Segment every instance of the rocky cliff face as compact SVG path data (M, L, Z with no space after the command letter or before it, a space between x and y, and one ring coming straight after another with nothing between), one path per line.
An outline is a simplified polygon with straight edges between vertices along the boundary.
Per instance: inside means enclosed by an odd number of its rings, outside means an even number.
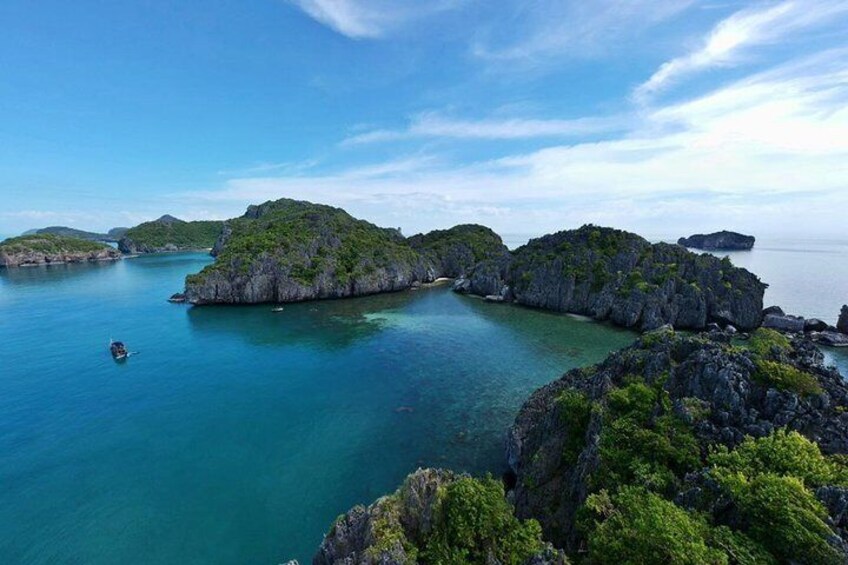
M214 221L199 221L187 222L169 215L165 215L154 221L143 223L127 230L122 233L118 245L121 252L130 254L168 252L189 250L207 249L213 247L221 232L224 222Z
M7 239L0 244L0 266L7 267L33 266L54 264L104 261L121 259L120 251L106 245L77 238L60 236L47 233Z
M563 554L540 542L536 524L521 524L512 517L512 511L503 496L502 486L492 481L480 481L448 471L429 469L420 469L408 477L401 488L391 496L384 497L367 507L357 506L339 518L325 538L313 560L313 565L356 565L438 563L486 563L490 565L566 565L568 561ZM488 506L473 506L476 516L462 512L455 516L450 511L467 509L450 505L457 502L462 505L481 493L487 497ZM456 535L460 529L465 535L461 539ZM457 496L468 497L458 501Z
M186 278L186 296L194 304L229 303L291 302L317 299L349 297L402 290L418 283L430 282L441 276L451 276L468 270L478 258L491 257L506 251L500 238L486 228L479 226L464 226L405 239L398 230L382 228L352 217L340 208L284 199L249 207L243 217L227 222L213 248L216 262L198 274Z
M606 488L607 492L628 484L654 491L686 508L711 488L704 483L706 458L716 446L738 447L745 437L763 438L780 428L791 429L816 442L824 453L848 454L848 388L839 373L822 365L822 354L806 340L789 341L775 332L759 329L748 343L732 342L728 334L716 333L686 336L664 329L645 334L634 346L616 353L595 367L574 370L535 392L523 406L509 434L508 460L517 477L513 495L517 516L539 519L547 540L572 552L585 547L587 533L578 526L588 495ZM721 489L711 503L697 509L713 513L714 522L749 532L736 503ZM840 487L817 494L833 512L830 526L843 523L846 497ZM837 538L838 553L842 556L844 541ZM819 539L825 552L832 541ZM824 539L835 534L825 527Z
M678 244L685 247L712 251L751 250L755 243L755 237L728 231L722 231L710 234L699 234L693 235L687 238L679 238Z
M430 262L437 273L441 276L453 278L462 277L471 272L477 264L485 260L496 259L508 254L508 250L498 235L487 227L476 225L460 225L446 230L437 230L424 234L419 234L408 238L409 245L421 254Z
M733 266L729 260L706 255L696 255L678 246L666 244L652 244L637 235L607 228L585 226L577 230L565 231L533 240L506 256L481 262L465 280L458 281L455 288L459 291L483 295L500 295L524 305L585 315L601 320L608 319L619 325L650 330L669 323L678 328L702 329L709 323L731 324L741 329L751 329L759 326L762 319L763 294L766 287L755 275Z

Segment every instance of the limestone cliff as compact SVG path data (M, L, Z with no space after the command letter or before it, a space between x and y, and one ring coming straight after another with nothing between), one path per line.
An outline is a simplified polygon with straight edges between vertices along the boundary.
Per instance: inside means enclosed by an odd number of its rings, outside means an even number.
M67 237L44 233L10 238L0 243L0 266L7 267L13 267L115 260L120 259L121 255L119 251L107 245L73 237Z

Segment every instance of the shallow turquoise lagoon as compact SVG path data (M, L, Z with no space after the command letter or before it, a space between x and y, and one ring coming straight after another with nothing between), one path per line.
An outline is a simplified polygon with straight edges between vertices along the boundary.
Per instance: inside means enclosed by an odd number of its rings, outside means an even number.
M503 433L527 394L570 368L595 362L635 339L632 333L573 318L457 296L444 287L367 298L286 306L282 314L271 313L269 306L194 308L166 303L165 297L180 289L184 275L198 270L211 259L199 253L143 257L116 263L0 271L0 548L4 563L279 563L295 557L306 564L337 514L393 490L407 473L420 466L443 466L479 473L503 471ZM123 339L136 354L123 364L114 363L106 350L109 338Z

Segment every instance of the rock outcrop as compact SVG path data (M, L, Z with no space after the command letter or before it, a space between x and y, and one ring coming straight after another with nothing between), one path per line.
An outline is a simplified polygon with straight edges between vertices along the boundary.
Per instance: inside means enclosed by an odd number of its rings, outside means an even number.
M848 387L835 369L824 367L822 354L808 340L789 340L770 330L758 330L746 346L735 345L727 333L717 332L687 337L665 328L644 335L634 346L615 353L598 366L574 370L535 392L523 406L509 434L507 453L509 463L515 474L515 489L512 494L518 517L539 519L546 539L570 552L585 548L585 534L578 526L580 510L590 494L624 481L653 489L685 506L692 493L690 484L714 446L737 447L746 436L762 438L781 428L791 429L816 442L825 454L848 454ZM845 523L845 493L827 491L821 495L840 513L831 515L835 524ZM718 524L732 516L732 503L725 501L725 513L712 516ZM744 527L728 521L730 527Z
M748 250L752 249L755 243L755 237L728 231L721 231L716 233L706 234L699 234L693 235L687 238L680 238L677 243L684 247L710 251L721 251Z
M74 237L65 237L46 233L44 234L28 235L8 239L0 243L0 267L13 267L105 261L121 259L120 251L103 244Z
M763 295L766 285L748 271L734 267L730 261L705 254L697 255L679 246L667 244L652 244L635 234L588 225L576 230L564 231L533 240L509 254L480 263L466 279L457 281L454 289L483 296L500 295L524 305L584 315L601 320L610 320L618 325L651 330L668 323L678 328L703 329L708 323L731 324L742 331L758 327L762 320Z
M476 261L502 255L507 250L498 236L483 226L459 226L406 239L398 230L378 227L368 222L354 218L339 208L287 199L251 206L242 217L226 222L213 249L215 264L186 279L186 295L193 304L227 303L292 302L319 299L349 297L402 290L443 277L452 277L470 270Z
M465 552L463 562L474 563L483 562L472 557L485 556L485 562L492 565L505 565L509 563L501 551L514 558L514 551L527 554L518 562L528 565L566 565L568 561L564 554L537 540L533 541L535 524L522 524L512 517L512 510L503 498L502 487L492 481L484 482L448 471L433 469L420 469L407 477L400 489L392 495L384 497L367 507L358 506L339 517L325 538L313 560L313 565L357 565L439 563L453 550ZM488 503L485 507L471 505L478 514L474 517L468 516L462 527L468 537L458 548L447 519L458 521L465 517L450 513L472 500L459 500L460 507L444 508L457 493L483 496ZM532 539L517 541L513 539L517 533ZM456 553L453 562L463 553Z
M118 242L118 246L121 252L128 254L153 253L208 249L212 248L221 234L223 222L217 221L197 221L187 222L169 215L165 215L151 222L146 222L125 231Z
M836 326L838 331L845 334L848 334L848 305L843 305L838 319L837 326Z
M477 264L485 260L496 259L508 254L508 250L499 236L489 228L478 225L459 225L446 230L435 230L431 232L412 236L407 240L412 247L426 258L440 276L452 278L463 277L472 271Z

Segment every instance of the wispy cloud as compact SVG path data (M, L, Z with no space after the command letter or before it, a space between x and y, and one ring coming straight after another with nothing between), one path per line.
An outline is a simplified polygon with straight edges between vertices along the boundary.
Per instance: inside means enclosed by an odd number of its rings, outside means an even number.
M382 37L392 30L406 23L455 7L460 4L460 0L438 0L431 2L420 2L412 0L289 0L315 20L352 39L372 39Z
M478 58L498 62L535 62L549 60L553 55L585 56L607 51L611 45L621 46L622 41L637 36L646 30L679 14L693 5L694 0L596 0L589 2L582 0L538 0L530 10L527 3L522 1L513 3L514 11L511 17L501 20L485 33L480 33L472 45L472 54ZM501 6L501 12L507 11Z
M848 204L848 67L845 50L835 50L775 68L682 103L651 110L623 134L604 141L567 144L493 160L457 165L427 156L321 174L233 179L221 190L191 196L202 201L249 202L285 196L330 202L387 225L433 227L433 222L480 221L508 231L547 231L590 220L635 229L655 229L659 220L667 230L717 226L723 218L741 228L808 229L810 225L838 225L841 206Z
M771 2L737 12L715 26L700 46L689 54L673 59L665 63L644 83L635 90L635 97L641 100L664 89L687 74L708 68L731 65L738 62L740 54L752 47L773 43L788 36L823 24L832 25L835 18L848 14L848 0L789 0L777 3Z
M569 120L554 119L492 118L477 120L462 119L445 116L435 111L416 115L406 129L400 130L379 129L357 134L346 139L342 145L355 145L399 140L413 138L445 138L491 140L516 140L536 138L563 138L588 135L625 129L628 119L620 116L604 117L588 117Z

